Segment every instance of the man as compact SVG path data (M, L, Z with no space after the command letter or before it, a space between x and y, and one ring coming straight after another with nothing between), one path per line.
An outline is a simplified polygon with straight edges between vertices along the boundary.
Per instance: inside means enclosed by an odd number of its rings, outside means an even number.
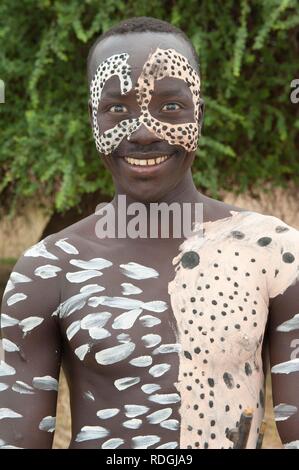
M298 448L299 436L299 359L291 356L299 327L298 319L299 305L298 287L299 233L275 217L244 211L207 197L196 190L190 171L201 129L203 112L196 54L184 34L167 23L155 19L142 17L128 20L113 28L96 42L89 54L88 71L90 90L89 108L96 146L114 180L116 193L111 205L118 212L120 196L126 196L127 205L140 202L146 207L147 237L99 237L101 214L97 213L47 238L27 250L14 267L3 298L1 321L5 357L1 364L1 385L0 436L2 448L51 448L53 438L59 369L62 360L70 389L73 433L70 448L132 449L145 448L230 448L240 446L241 422L246 415L252 417L250 428L243 440L243 447L256 448L264 409L264 372L266 368L265 346L269 339L273 384L273 396L279 433L286 447ZM173 236L176 229L184 224L173 217L168 238L162 236L162 226L158 226L158 237L151 237L151 203L203 205L203 234L196 230L192 236ZM121 225L122 212L116 216L116 224ZM198 221L192 209L192 221Z

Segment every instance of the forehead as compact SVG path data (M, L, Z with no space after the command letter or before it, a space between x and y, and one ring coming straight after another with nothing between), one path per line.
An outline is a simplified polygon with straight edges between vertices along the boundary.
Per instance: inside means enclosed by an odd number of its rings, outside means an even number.
M169 33L143 32L141 33L130 33L119 35L111 36L105 39L98 44L93 52L90 64L90 78L94 75L99 64L114 54L127 53L129 56L128 63L132 68L132 74L136 76L139 75L149 55L154 52L157 48L166 49L171 48L175 50L186 57L192 66L196 69L196 64L192 54L191 49L187 42L182 38L177 35Z

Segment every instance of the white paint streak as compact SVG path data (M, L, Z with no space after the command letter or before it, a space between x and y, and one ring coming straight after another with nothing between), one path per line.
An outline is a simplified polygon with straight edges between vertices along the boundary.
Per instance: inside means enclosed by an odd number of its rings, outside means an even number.
M106 428L99 426L86 426L82 427L80 432L77 435L75 441L78 442L83 442L83 441L99 439L105 437L109 434L109 432Z
M298 372L299 370L299 358L297 358L292 360L281 363L278 364L272 367L271 372L274 373L288 374L294 372Z
M152 327L156 325L161 323L161 320L158 318L151 315L144 315L139 318L139 319L143 326L146 327Z
M108 365L116 363L121 361L127 358L135 349L135 343L131 342L127 342L129 343L124 343L120 345L106 349L96 353L95 357L97 362L102 365Z
M162 339L160 335L154 334L148 334L141 337L144 343L146 348L150 348L155 346L160 343Z
M120 265L121 270L125 276L135 279L140 280L142 279L157 278L159 277L159 273L154 269L134 262L128 262L130 263Z
M49 416L46 416L40 421L39 425L39 429L43 431L49 432L51 433L55 431L56 421L56 417Z
M2 360L0 362L0 376L5 376L14 375L16 374L16 370L11 366L6 363Z
M94 313L86 315L81 321L81 328L83 329L87 329L87 330L94 327L104 327L107 322L112 315L110 312L97 312L99 313Z
M34 377L32 383L33 387L37 389L48 391L53 390L57 391L58 389L58 381L54 378L50 376L45 376L41 377Z
M19 322L20 321L6 314L2 313L1 316L1 328L3 328L13 326L18 324Z
M287 449L299 449L299 440L294 440L296 441L293 441L289 443L284 444L284 448Z
M152 364L152 357L150 356L141 356L135 358L128 362L132 365L138 367L146 367Z
M129 418L133 418L137 416L139 416L146 413L149 409L149 407L140 405L136 405L132 404L133 405L124 405L125 411L125 415Z
M112 325L113 330L114 329L128 329L132 327L140 314L142 313L142 309L141 308L137 308L126 312L116 317Z
M9 352L15 352L19 351L19 348L16 344L9 340L5 338L3 338L2 343L4 351Z
M80 329L81 321L79 320L76 321L70 324L66 331L66 334L69 341L71 340Z
M124 440L120 438L113 438L104 442L101 447L103 449L114 449L118 447L125 442L124 441Z
M174 419L169 419L171 420L166 420L160 423L160 426L167 429L175 431L179 429L179 421Z
M79 254L79 251L73 245L68 242L65 241L69 239L67 238L63 238L65 239L61 239L55 242L55 245L59 247L60 249L68 254Z
M23 293L17 293L15 294L14 294L7 299L7 305L9 306L13 305L18 302L25 300L27 297L27 295Z
M154 355L159 354L178 353L182 350L181 344L177 343L173 344L163 344L154 350L152 354Z
M12 390L18 393L23 394L29 394L31 395L35 393L34 388L24 382L20 381L16 381L14 385L12 386Z
M34 274L39 277L43 279L47 279L55 277L57 277L57 273L61 271L62 270L60 267L48 264L39 267L35 269Z
M147 394L150 394L162 388L161 387L161 386L157 384L151 383L150 384L146 384L141 387L142 391Z
M5 383L0 382L0 392L1 392L8 389L9 387L9 385Z
M280 404L274 407L275 422L276 421L284 421L286 420L298 411L298 409L296 406L290 405L283 403Z
M153 435L146 435L142 436L137 436L132 438L132 447L135 449L145 449L159 442L161 438L159 436Z
M283 323L277 327L277 331L284 332L289 332L294 330L299 329L299 313L295 315L295 316L288 320Z
M46 248L44 241L42 240L28 249L24 254L24 256L29 257L41 257L49 259L57 260L59 258L58 257L50 253Z
M117 415L120 411L118 408L106 408L108 409L104 409L100 410L96 413L99 418L102 419L108 419L113 417Z
M24 417L20 414L8 408L0 408L0 420L8 418L21 418Z
M126 333L122 333L117 336L118 341L123 343L131 341L130 335Z
M86 354L90 351L90 346L89 344L85 344L76 348L74 352L81 361L85 358Z
M130 429L136 429L140 428L141 424L142 424L142 420L140 419L135 419L135 418L126 421L122 423L123 426Z
M173 394L157 394L149 396L149 398L148 399L153 402L161 404L167 404L176 403L180 401L180 397L179 394L175 393L171 393Z
M81 283L86 281L95 277L99 277L103 275L103 273L99 271L93 270L81 270L83 271L71 272L66 273L66 277L69 282L74 283Z
M121 284L122 288L122 294L125 295L131 295L135 294L135 295L139 294L143 292L140 288L130 283L123 283Z
M174 441L170 441L172 442L168 442L157 447L155 448L158 449L174 449L178 447L178 442Z
M71 264L82 269L101 270L108 267L112 266L113 263L103 258L94 258L88 261L74 259L70 260L70 264Z
M19 322L19 326L22 330L24 334L25 334L32 330L42 323L44 320L43 318L35 316L33 316L31 317L25 318L25 319Z
M83 393L84 398L89 399L87 400L95 401L95 398L91 391L86 391L88 392L84 392L84 395Z
M149 374L150 374L154 377L159 377L165 374L171 367L171 365L166 363L161 363L163 364L159 364L152 366L149 370Z
M122 390L124 390L140 382L140 377L123 377L125 378L118 379L114 381L114 384L117 389L121 391Z
M89 332L90 337L94 339L103 339L111 336L111 334L107 329L99 327L93 327L88 330Z
M163 408L165 409L158 410L154 412L147 416L146 417L150 424L158 424L162 422L164 420L168 419L172 413L172 408Z

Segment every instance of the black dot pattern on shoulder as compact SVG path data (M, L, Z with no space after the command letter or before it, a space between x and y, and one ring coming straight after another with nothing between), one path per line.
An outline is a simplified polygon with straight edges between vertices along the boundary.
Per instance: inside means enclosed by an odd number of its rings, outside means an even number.
M260 427L265 403L264 394L262 353L263 339L268 316L268 305L265 299L274 297L284 291L298 276L299 244L299 232L291 227L286 228L278 218L247 211L243 211L223 219L201 224L205 231L205 237L192 236L181 245L181 254L174 258L173 263L176 267L176 274L168 289L174 314L176 318L179 337L184 354L180 354L179 378L176 386L181 396L181 417L180 441L182 449L189 444L193 449L198 441L198 448L230 448L233 444L227 437L227 429L235 428L243 409L249 407L255 410L247 447L255 448L257 436L255 430ZM184 314L179 310L184 307ZM187 432L188 426L193 429Z

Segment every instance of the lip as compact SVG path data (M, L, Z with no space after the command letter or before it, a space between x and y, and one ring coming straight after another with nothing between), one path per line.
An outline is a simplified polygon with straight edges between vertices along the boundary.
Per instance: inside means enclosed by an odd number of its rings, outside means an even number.
M141 166L143 165L133 165L129 163L122 157L121 159L124 164L133 172L140 174L149 174L157 172L166 166L173 157L173 154L169 154L167 160L165 160L165 161L155 165ZM141 160L143 159L145 160L157 157L157 153L151 155L149 154L134 156L130 154L130 157Z

